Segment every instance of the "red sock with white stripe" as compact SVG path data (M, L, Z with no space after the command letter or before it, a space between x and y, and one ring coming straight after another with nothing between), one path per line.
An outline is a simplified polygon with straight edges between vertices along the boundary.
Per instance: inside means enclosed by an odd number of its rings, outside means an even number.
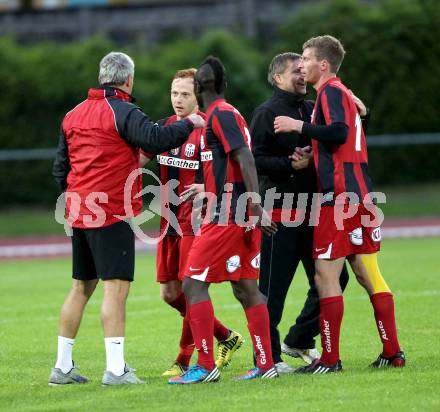
M189 305L190 321L192 333L196 349L198 352L198 364L202 367L208 370L214 369L215 365L213 351L214 312L211 300L208 300Z
M329 297L320 299L320 330L322 349L322 355L320 361L327 366L332 366L340 359L339 352L339 345L340 331L344 310L344 306L343 295L339 296Z
M273 368L272 352L269 325L269 316L266 304L259 304L245 310L248 323L247 326L249 331L256 356L256 361L257 367L266 370Z
M397 336L397 332L395 318L393 294L387 292L373 294L370 299L373 306L376 323L381 341L383 345L383 350L382 355L385 357L391 357L401 350L400 348Z

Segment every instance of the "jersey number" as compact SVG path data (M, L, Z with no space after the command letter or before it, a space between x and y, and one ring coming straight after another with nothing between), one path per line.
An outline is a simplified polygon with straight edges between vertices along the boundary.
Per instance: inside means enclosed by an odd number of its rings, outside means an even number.
M356 116L355 125L356 132L355 141L355 150L357 151L361 151L361 140L362 124L361 119L359 114L357 112Z
M249 148L251 148L251 138L250 133L247 127L244 127L244 131L246 135L247 139L247 142L246 142Z

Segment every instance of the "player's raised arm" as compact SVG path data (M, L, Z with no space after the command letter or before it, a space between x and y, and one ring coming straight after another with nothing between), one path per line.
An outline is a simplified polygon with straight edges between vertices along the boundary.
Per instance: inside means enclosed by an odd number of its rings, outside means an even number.
M172 149L181 146L187 139L194 128L199 128L204 126L204 121L202 117L196 114L191 115L184 119L168 126L161 126L153 121L135 105L120 101L110 102L115 114L116 124L120 134L130 145L141 148L146 152L154 153L158 153Z

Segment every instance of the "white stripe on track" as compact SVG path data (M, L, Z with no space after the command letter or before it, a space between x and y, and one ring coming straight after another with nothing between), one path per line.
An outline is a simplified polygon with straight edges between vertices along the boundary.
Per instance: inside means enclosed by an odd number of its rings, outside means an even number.
M0 259L5 258L41 257L50 256L54 256L71 255L72 249L71 243L64 243L35 244L23 245L0 246ZM156 246L147 244L139 240L135 240L135 247L136 251L154 252L156 250Z
M429 237L435 237L440 236L440 225L434 225L432 226L412 226L404 227L406 226L398 227L385 227L381 229L382 233L382 238L392 239L401 238L406 238Z
M29 257L47 257L71 255L71 242L61 242L59 243L18 245L0 246L0 259L24 258ZM440 236L440 225L413 226L391 227L386 227L382 228L382 238L394 239L399 238L437 237ZM135 245L136 250L152 253L156 251L156 245L147 244L137 239Z

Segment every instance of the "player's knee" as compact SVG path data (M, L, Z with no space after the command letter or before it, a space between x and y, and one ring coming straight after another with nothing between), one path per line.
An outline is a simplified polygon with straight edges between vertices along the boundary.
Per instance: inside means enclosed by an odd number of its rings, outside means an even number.
M160 296L163 301L168 304L169 304L174 301L181 295L182 291L182 287L180 282L178 281L170 281L168 282L164 282L160 284Z
M191 297L193 293L193 288L194 290L192 283L189 279L185 279L182 284L182 290L186 297L189 298Z
M233 293L235 298L243 305L243 303L245 299L245 292L239 287L233 287Z
M354 273L358 282L363 285L368 281L368 274L365 270L360 259L360 256L356 255L357 256L351 256L347 258Z
M88 300L92 295L96 287L98 281L97 279L95 280L90 280L86 281L80 280L74 280L72 286L71 293L76 296L75 297L84 299Z
M258 289L258 298L261 302L262 303L267 304L267 296L260 291Z
M189 304L193 304L199 302L210 299L208 291L209 284L196 280L189 278L185 278L185 279L182 285L182 289Z
M232 286L234 295L244 308L248 308L260 304L266 304L266 297L259 291L258 287L248 287L244 285L236 284Z
M365 282L366 278L366 274L358 264L354 264L352 265L351 266L353 271L355 275L357 280L362 283L363 282Z
M160 297L165 303L169 304L177 299L178 295L176 291L171 289L166 289L162 290L162 288L160 292Z
M130 286L130 282L125 280L115 279L107 280L103 281L104 297L105 297L121 301L125 301L128 295Z
M361 285L365 285L368 281L368 276L364 276L366 275L360 272L355 273L355 275L357 280Z

